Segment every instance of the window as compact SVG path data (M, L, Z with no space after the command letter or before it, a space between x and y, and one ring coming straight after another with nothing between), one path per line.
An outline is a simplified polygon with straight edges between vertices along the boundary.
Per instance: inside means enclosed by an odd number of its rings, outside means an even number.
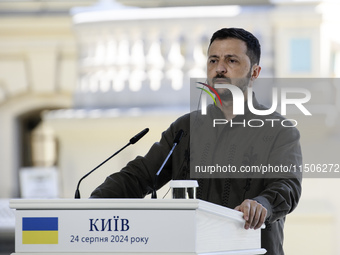
M290 40L290 71L293 73L302 73L311 72L312 70L311 46L311 39L307 38L294 38Z

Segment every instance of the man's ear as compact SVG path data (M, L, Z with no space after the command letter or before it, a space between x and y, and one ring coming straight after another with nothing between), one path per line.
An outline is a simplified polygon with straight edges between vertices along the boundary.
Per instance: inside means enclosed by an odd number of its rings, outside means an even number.
M251 76L251 80L253 81L258 78L259 75L261 71L261 68L258 64L254 64L252 68Z

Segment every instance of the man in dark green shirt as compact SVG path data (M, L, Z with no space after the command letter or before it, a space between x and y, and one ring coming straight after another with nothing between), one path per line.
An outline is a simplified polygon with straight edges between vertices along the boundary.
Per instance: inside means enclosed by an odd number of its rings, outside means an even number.
M199 115L197 111L183 116L176 120L162 135L160 142L155 143L144 157L138 157L129 163L119 172L111 175L91 194L91 198L142 198L152 190L155 175L171 148L174 138L179 130L183 130L184 134L180 144L176 149L158 179L157 190L172 179L190 179L190 172L198 165L206 165L218 163L222 165L231 165L239 169L249 166L297 166L301 164L302 159L299 141L300 136L298 130L294 127L283 127L280 123L284 118L276 112L265 116L258 116L252 113L247 106L248 89L259 76L261 69L259 65L261 51L259 42L252 34L242 29L234 28L225 28L215 32L211 39L208 51L207 72L208 85L215 88L217 84L232 84L238 87L244 93L245 109L244 115L235 115L233 111L233 98L229 90L222 88L216 89L222 101L216 100L216 105L208 105L206 116ZM267 254L283 255L283 228L286 215L292 211L297 206L301 193L301 174L293 172L286 175L262 175L247 174L240 176L235 176L226 174L215 178L198 178L199 186L197 193L197 198L241 211L244 215L246 229L252 228L257 229L265 222L267 227L262 230L262 247L267 249ZM264 125L256 128L240 125L231 125L232 120L236 123L246 123L252 119L259 119L264 121ZM226 119L229 124L212 127L213 119ZM255 109L261 110L268 109L258 103L254 94L252 100ZM281 121L269 122L264 119L273 119Z

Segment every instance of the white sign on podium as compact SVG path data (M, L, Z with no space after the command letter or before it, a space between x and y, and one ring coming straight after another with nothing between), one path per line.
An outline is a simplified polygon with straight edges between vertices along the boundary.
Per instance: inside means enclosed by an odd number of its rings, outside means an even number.
M261 230L244 230L244 221L240 212L200 200L192 199L160 200L132 199L82 199L78 200L68 199L44 200L18 200L10 200L10 207L16 209L15 248L15 255L41 254L73 254L86 252L87 254L110 253L127 255L134 254L199 254L203 255L242 254L264 254L266 249L261 249Z

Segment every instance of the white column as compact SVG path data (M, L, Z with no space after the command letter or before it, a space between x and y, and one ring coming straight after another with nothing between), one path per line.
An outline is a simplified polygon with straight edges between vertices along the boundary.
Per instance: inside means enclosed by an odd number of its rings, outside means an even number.
M166 39L169 40L170 48L169 52L167 56L167 64L166 77L171 80L171 85L174 90L179 90L183 85L183 74L182 67L184 66L185 60L185 59L181 53L181 51L180 36L179 31L175 30L171 32L173 33L169 33L169 37Z
M155 31L150 32L149 48L146 56L147 70L147 74L148 78L150 81L150 88L153 90L159 90L161 86L162 80L164 77L163 70L165 62L161 51L161 44L159 36L159 30Z
M144 81L146 77L145 68L145 62L144 45L142 40L137 37L134 41L131 50L131 55L130 62L131 70L132 70L129 77L129 86L130 90L135 91L136 91L140 90L142 86L142 82Z
M130 44L128 39L126 35L122 35L119 40L118 47L118 51L116 63L117 70L117 74L116 78L114 82L114 90L119 91L123 90L125 87L125 83L128 79L130 74L129 61L130 63L130 53L129 48Z

